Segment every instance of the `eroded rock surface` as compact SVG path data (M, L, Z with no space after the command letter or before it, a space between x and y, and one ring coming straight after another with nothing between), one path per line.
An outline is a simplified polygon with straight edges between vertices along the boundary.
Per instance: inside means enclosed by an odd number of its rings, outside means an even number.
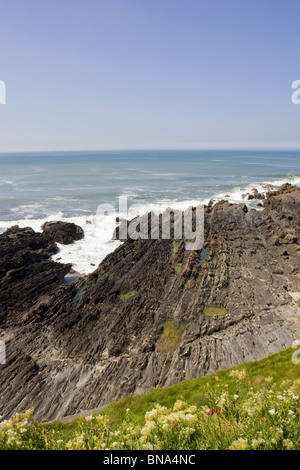
M51 420L78 413L82 410L94 409L127 395L147 392L157 387L166 387L179 381L203 375L249 361L256 360L291 346L294 339L300 339L300 311L294 295L300 291L300 189L287 185L268 195L262 211L249 210L245 204L233 205L223 201L205 209L205 245L201 251L187 251L182 240L129 240L108 256L93 273L71 283L61 283L39 300L32 294L23 306L22 299L14 304L14 315L1 286L2 323L1 338L6 343L7 363L1 367L0 381L1 415L8 417L14 412L34 407L37 419ZM204 312L216 312L217 316L209 316Z
M56 221L50 221L52 222L47 222L43 224L42 229L44 234L52 238L55 242L63 244L70 244L83 238L84 236L84 232L82 228L74 223L60 221L54 222Z
M31 314L31 308L38 302L42 301L46 295L54 293L61 284L65 276L69 271L72 266L53 262L50 258L53 254L57 252L57 247L52 238L47 235L40 233L36 233L30 227L22 228L15 226L7 230L4 234L0 235L0 327L6 328L10 326L23 325L26 320Z

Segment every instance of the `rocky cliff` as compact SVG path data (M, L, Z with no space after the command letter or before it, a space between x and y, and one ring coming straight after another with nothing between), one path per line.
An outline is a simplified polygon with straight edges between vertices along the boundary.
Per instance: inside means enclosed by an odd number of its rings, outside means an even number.
M94 409L127 395L147 392L156 387L165 387L180 381L257 359L291 346L294 339L300 339L300 309L295 300L300 290L300 188L285 185L277 191L267 194L262 210L248 210L246 205L233 205L223 201L205 208L205 245L201 251L186 251L182 240L129 240L108 256L93 273L74 282L62 282L71 266L45 261L54 248L48 235L30 232L30 236L20 229L15 228L0 236L1 250L1 282L0 338L6 345L6 364L0 366L0 414L8 418L14 412L34 407L36 419L53 420L85 410ZM8 239L23 236L22 247L25 256L19 257L20 245L12 258L8 253L14 242Z

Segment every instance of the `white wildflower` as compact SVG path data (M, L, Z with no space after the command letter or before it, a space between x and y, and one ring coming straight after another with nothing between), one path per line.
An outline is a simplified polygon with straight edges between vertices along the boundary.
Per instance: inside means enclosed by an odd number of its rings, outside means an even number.
M288 449L292 449L294 448L294 444L289 439L285 439L284 438L283 443L286 448L286 449L290 450Z
M153 419L157 417L158 415L158 413L156 409L152 409L151 411L147 412L146 412L145 416L145 420L148 421Z
M261 438L257 439L254 439L252 442L252 448L255 449L259 447L261 445L265 443L265 440Z
M275 379L272 377L266 377L265 380L266 383L270 383Z
M178 411L181 410L186 407L186 403L181 400L177 400L174 405L173 408L174 411Z
M248 444L247 440L241 438L233 442L229 448L229 450L247 450L248 448Z

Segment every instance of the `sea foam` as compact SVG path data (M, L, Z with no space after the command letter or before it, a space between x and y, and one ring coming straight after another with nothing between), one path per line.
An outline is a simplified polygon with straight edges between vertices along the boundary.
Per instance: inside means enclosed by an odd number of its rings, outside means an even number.
M66 245L58 244L59 251L51 258L55 261L59 261L63 263L71 263L75 271L82 274L88 274L94 271L104 258L122 243L117 240L111 240L116 226L116 217L125 218L133 218L141 213L133 210L129 214L125 213L112 213L107 215L96 213L93 215L65 217L62 212L51 213L45 218L36 219L26 218L20 220L0 221L0 233L2 233L8 228L14 225L18 225L21 227L32 227L36 232L41 232L43 223L47 221L60 221L73 222L82 227L85 235L83 239L75 242L70 245ZM255 188L260 192L266 192L270 184L274 189L287 182L300 186L300 177L294 177L290 179L280 180L256 184L253 183L243 186L234 187L226 193L216 191L210 198L200 199L173 200L165 198L154 204L148 203L143 205L145 212L155 211L160 213L169 208L177 210L185 210L189 207L194 207L200 204L207 204L211 198L215 203L223 199L227 199L231 203L244 203L252 207L256 207L258 201L253 200L248 201L241 196ZM118 212L118 201L116 201L115 208ZM128 206L131 207L129 201Z

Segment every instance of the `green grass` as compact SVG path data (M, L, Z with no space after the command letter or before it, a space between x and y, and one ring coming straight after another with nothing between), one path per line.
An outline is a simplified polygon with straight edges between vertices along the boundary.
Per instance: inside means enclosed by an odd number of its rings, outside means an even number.
M126 300L134 296L138 293L136 290L132 290L134 291L130 291L124 294L122 294L120 295L120 299L124 299Z
M157 389L144 395L132 397L128 397L116 402L110 404L103 410L102 414L109 416L111 420L117 425L122 422L126 414L126 409L130 407L132 417L133 415L138 423L142 423L145 412L151 409L155 403L165 406L171 407L177 399L182 398L189 404L198 406L205 405L205 386L208 384L216 389L219 383L216 378L229 384L229 389L233 390L235 386L235 382L229 375L230 370L221 371L211 375L181 382L166 389ZM291 380L300 377L300 365L295 365L291 360L294 350L291 348L260 361L247 363L239 367L234 367L235 370L246 369L249 379L253 385L259 388L261 379L267 377L271 376L277 381L287 379Z
M170 387L156 389L144 395L130 396L110 404L104 408L101 414L108 416L115 429L123 422L126 416L126 409L130 408L131 412L131 417L136 423L141 425L144 420L145 413L153 408L154 404L158 403L163 406L172 407L177 399L182 399L191 405L202 406L206 405L205 386L209 385L217 391L219 383L226 382L230 391L234 391L235 387L235 380L228 375L231 369L238 370L246 369L249 382L252 386L258 389L264 385L263 379L267 377L272 376L277 383L283 380L294 380L300 377L300 365L295 365L292 361L292 354L296 351L290 347L289 349L270 356L259 361L247 363L240 366L224 371L220 371L215 374L184 381ZM57 424L48 426L57 428L62 435L67 437L72 436L77 429L78 425L77 420L67 425Z
M282 449L291 444L294 448L300 446L299 409L299 397L289 398L283 387L292 386L295 394L300 395L300 364L296 364L291 360L295 349L291 348L258 361L244 364L225 371L220 371L208 376L184 381L165 389L157 389L141 396L131 396L110 404L104 408L98 421L80 419L66 425L60 423L28 426L24 435L17 430L24 424L17 425L16 431L18 435L15 439L21 442L15 446L26 448L45 448L45 442L49 442L49 448L63 448L70 439L77 448L90 448L88 443L100 446L104 435L108 446L114 446L113 442L124 439L130 448L143 445L136 439L132 445L125 435L128 425L139 427L138 436L144 435L140 428L152 419L146 412L154 413L157 404L168 408L170 426L168 431L164 431L156 420L157 431L163 440L162 445L167 449L214 448L224 448L247 445L252 448L261 445L265 448ZM172 409L177 409L183 407L197 407L199 426L195 424L195 438L190 440L178 433L178 422L174 421ZM170 339L180 331L180 326L175 327L173 320L166 320L164 331L170 332L165 336ZM0 448L12 448L16 444L7 444L8 433ZM244 404L256 411L245 416L243 409ZM225 395L229 396L228 406L220 403L219 399ZM207 418L201 412L202 407L214 415ZM101 424L107 417L109 421L109 434L105 431L106 425ZM221 417L216 414L216 396ZM150 436L148 441L155 445L155 438ZM279 428L284 430L282 436L275 430ZM79 441L83 431L86 441ZM294 419L289 417L288 412L294 414ZM262 444L256 442L263 436ZM180 427L189 426L180 422ZM120 428L122 434L117 438ZM186 413L195 413L187 409ZM161 425L165 422L162 417ZM183 401L187 405L180 405ZM288 399L289 403L282 401ZM236 403L233 397L237 397ZM294 411L290 412L292 406Z
M216 307L206 307L204 310L204 315L207 316L211 317L216 316L223 316L227 314L227 312L226 308L222 307L218 307L214 306Z

